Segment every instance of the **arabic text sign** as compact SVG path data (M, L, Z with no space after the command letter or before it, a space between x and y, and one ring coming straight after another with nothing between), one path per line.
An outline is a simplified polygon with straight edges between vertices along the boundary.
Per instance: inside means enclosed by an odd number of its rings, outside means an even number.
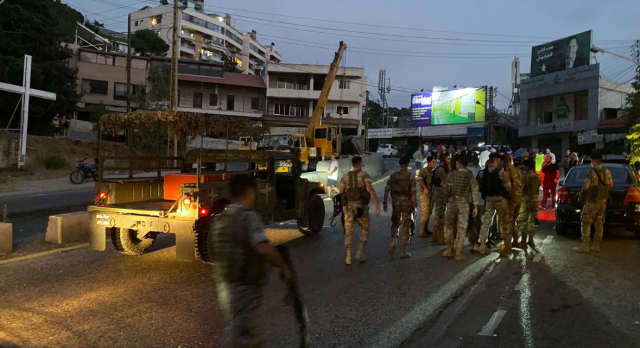
M538 124L537 131L538 129L538 134L551 133L565 132L573 130L573 121L565 121L563 122L559 122L542 124Z
M599 64L590 65L557 72L553 74L551 74L533 77L522 80L521 85L521 90L526 90L542 86L563 83L587 78L598 77L599 75Z
M411 137L420 135L419 128L386 128L384 129L369 129L368 137L371 139L385 139L403 137Z
M603 140L603 135L597 133L597 130L588 130L590 131L585 131L578 134L578 145L589 144L593 143L602 142Z
M454 124L461 124L485 121L486 105L486 87L473 87L471 88L463 88L451 90L420 93L412 95L411 121L410 122L411 127Z
M371 139L385 139L392 138L392 129L390 128L387 128L383 129L368 129L368 138Z
M530 76L533 77L583 66L590 65L590 50L592 38L592 31L588 31L541 45L532 47L531 68Z

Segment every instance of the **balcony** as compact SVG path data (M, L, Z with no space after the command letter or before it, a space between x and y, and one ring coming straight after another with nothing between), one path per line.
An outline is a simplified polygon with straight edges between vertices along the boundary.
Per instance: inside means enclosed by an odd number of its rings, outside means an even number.
M195 53L195 48L196 47L181 43L180 46L180 51L194 55Z
M295 98L311 100L316 100L320 97L321 90L303 90L279 88L270 88L267 89L267 98L284 98L288 99ZM365 97L359 95L359 94L345 90L341 95L340 90L334 86L332 89L328 99L331 101L338 101L340 100L350 102L365 103Z

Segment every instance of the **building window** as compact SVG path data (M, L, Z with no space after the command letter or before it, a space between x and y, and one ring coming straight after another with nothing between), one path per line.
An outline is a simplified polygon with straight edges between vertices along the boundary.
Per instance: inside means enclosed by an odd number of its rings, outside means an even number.
M337 106L337 114L340 114L341 109L342 110L342 114L347 115L345 114L349 114L349 107L343 106Z
M193 107L196 108L202 108L202 102L203 94L200 92L194 92L193 101Z
M296 82L295 88L293 89L302 90L308 90L308 80L301 79L297 79Z
M299 105L294 105L278 103L274 103L274 114L277 115L295 116L304 117L306 112L306 107Z
M82 93L92 94L107 95L108 93L108 81L91 80L87 79L82 79Z
M134 24L135 27L137 27L139 23L138 21L135 21Z
M350 81L346 80L343 80L339 81L339 89L350 89Z
M233 95L228 95L227 98L227 110L234 110L235 99Z
M141 26L143 25L144 21L142 20L140 20L139 23Z
M575 120L584 120L588 119L588 91L582 91L577 93L576 94L575 116Z
M217 94L210 94L210 98L209 103L210 106L217 106L218 102L218 98Z
M603 111L602 120L608 120L617 118L617 109L609 108L604 108Z
M113 99L116 100L127 101L127 83L114 83L114 92ZM139 85L131 84L131 96L135 96L141 93L144 94L144 85Z
M294 81L294 79L288 78L279 78L278 81L277 88L295 89Z
M259 104L259 98L257 97L252 97L251 100L251 109L255 110L259 110L260 109Z

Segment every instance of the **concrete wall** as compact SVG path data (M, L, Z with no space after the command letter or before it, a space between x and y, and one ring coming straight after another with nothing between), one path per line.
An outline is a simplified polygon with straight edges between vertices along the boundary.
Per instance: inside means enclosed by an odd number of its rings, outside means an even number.
M12 252L12 245L13 241L12 230L12 223L0 223L0 255L7 254Z
M64 244L74 242L89 241L89 212L77 212L68 214L54 215L50 216L49 222L45 237L45 242L56 244Z

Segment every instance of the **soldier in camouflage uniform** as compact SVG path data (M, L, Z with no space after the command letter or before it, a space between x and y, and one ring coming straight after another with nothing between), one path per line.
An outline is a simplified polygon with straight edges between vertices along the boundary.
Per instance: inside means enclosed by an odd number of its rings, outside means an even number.
M523 189L522 177L520 172L513 164L513 160L511 154L505 154L503 157L503 169L508 174L512 189L508 190L509 198L509 206L508 210L509 218L509 227L512 232L513 230L513 240L512 247L518 247L518 237L517 233L518 229L516 222L520 209L521 204L523 199L522 195Z
M430 233L428 230L428 223L431 213L433 197L432 193L433 183L433 170L436 165L436 161L435 157L429 156L427 159L427 167L421 169L418 175L418 182L420 186L420 202L422 210L422 213L420 229L420 237L426 237ZM437 234L433 233L432 236L432 242L437 242L438 240Z
M523 201L521 205L518 217L518 226L520 230L522 238L520 242L522 248L526 249L527 245L532 248L535 249L534 237L536 228L535 223L538 211L538 202L539 190L541 183L541 178L535 171L535 160L531 159L528 159L524 161L522 168L524 169L523 182ZM516 234L514 229L514 235Z
M509 175L503 170L497 167L500 161L500 155L497 153L492 153L482 174L481 185L480 185L482 196L485 202L485 211L482 217L480 233L480 245L474 249L482 254L486 254L486 245L489 229L493 223L493 218L497 214L499 219L501 232L505 247L501 253L501 256L506 257L511 254L511 247L512 239L509 221L507 192L511 189Z
M455 245L455 260L461 260L465 259L462 253L465 238L469 220L470 207L473 206L473 216L476 217L478 210L478 186L474 176L467 168L468 162L468 157L463 155L458 155L456 159L456 165L458 170L451 173L447 176L444 186L446 190L447 206L445 216L445 234L447 249L441 254L446 257L452 257ZM454 228L457 231L454 243Z
M357 156L352 158L352 164L353 170L344 174L340 181L340 192L344 200L343 203L345 218L345 241L346 253L345 264L351 265L351 256L352 238L356 222L360 225L361 229L360 243L356 258L363 262L365 261L365 246L367 242L370 229L369 204L369 199L372 199L376 205L375 215L380 215L380 205L372 185L372 180L368 173L363 170L364 165L361 157Z
M257 189L255 183L248 175L236 175L231 178L229 185L229 194L231 202L227 205L222 213L216 216L209 235L209 250L215 250L212 256L214 279L216 283L219 302L228 322L228 336L230 347L263 347L264 343L259 331L255 314L262 302L263 290L267 274L265 261L268 261L280 269L282 278L288 283L291 278L291 272L275 248L269 243L259 214L250 208L254 205Z
M391 192L393 206L391 221L392 219L391 234L392 239L389 253L394 254L397 246L398 232L398 227L402 227L401 259L409 258L410 256L406 249L410 239L411 227L411 215L415 209L417 204L417 198L416 196L417 190L415 177L408 171L408 166L410 161L408 157L402 157L399 162L401 170L392 174L389 179L386 186L384 195L383 206L384 211L387 212L387 201L389 193Z
M592 160L591 164L593 168L586 174L585 183L580 193L580 197L586 194L586 202L581 215L582 242L581 246L572 248L575 252L586 253L592 251L600 253L600 244L603 237L603 227L606 211L606 207L609 193L613 185L612 177L610 171L602 167L602 154L592 154ZM594 243L592 247L589 246L591 229L592 222L595 227Z
M450 166L451 158L444 153L439 155L440 165L434 170L434 174L432 179L433 189L432 197L435 208L433 240L437 240L438 244L445 244L444 227L444 220L446 208L446 201L444 189L442 185L444 182L447 176L451 171Z

